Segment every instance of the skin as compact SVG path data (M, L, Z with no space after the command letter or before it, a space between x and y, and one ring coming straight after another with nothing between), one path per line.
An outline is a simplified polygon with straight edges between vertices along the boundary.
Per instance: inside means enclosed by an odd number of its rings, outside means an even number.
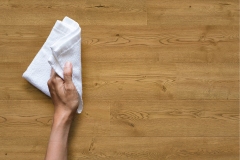
M53 123L47 150L45 158L45 160L67 160L67 146L69 130L78 106L79 104L79 97L76 89L72 81L72 64L69 62L67 62L64 67L64 80L57 75L53 69L52 69L50 78L48 82L48 85L54 107Z

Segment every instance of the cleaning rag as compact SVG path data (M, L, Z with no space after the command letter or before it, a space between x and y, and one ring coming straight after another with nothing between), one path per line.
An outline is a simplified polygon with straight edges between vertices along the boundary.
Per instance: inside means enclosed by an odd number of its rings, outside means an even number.
M81 63L81 29L78 23L66 16L62 21L57 20L48 37L46 41L31 63L27 69L23 74L23 78L24 78L37 88L50 97L50 93L46 82L50 79L51 68L53 68L56 73L63 79L64 79L63 73L63 69L66 62L71 62L73 67L72 80L76 88L80 98L80 102L77 111L79 113L81 113L83 108L82 93L82 86Z

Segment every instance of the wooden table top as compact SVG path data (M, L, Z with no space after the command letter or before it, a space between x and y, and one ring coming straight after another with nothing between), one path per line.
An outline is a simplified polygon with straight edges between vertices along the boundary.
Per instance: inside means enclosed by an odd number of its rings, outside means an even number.
M101 0L61 0L57 1L39 0L0 0L0 134L0 159L36 160L44 158L52 123L53 107L51 99L22 78L22 74L27 68L47 38L56 20L60 20L67 16L77 21L82 29L82 65L84 110L82 114L76 116L70 132L69 143L69 159L117 159L192 160L239 160L239 4L238 0L197 0L169 1L147 0Z

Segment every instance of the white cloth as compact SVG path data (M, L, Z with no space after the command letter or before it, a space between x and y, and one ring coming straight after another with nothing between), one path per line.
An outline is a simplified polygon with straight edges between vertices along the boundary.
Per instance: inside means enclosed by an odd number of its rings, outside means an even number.
M78 92L80 99L80 103L77 110L78 113L81 113L83 108L82 93L82 86L81 63L81 29L78 23L71 19L66 17L61 21L57 20L51 32L46 41L27 69L23 74L23 77L33 85L50 97L50 93L46 82L50 79L51 66L59 76L63 79L63 70L64 66L67 61L71 62L73 66L73 71L72 80Z

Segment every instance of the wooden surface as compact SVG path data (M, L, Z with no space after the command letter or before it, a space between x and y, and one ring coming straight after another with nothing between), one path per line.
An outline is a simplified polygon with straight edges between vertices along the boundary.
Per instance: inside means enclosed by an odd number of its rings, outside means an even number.
M115 159L194 160L239 160L239 4L238 0L185 0L181 1L139 0L101 0L61 0L57 1L37 0L0 0L0 134L0 158L5 160L16 159L22 160L43 159L45 154L52 122L53 106L50 99L26 81L21 76L45 41L57 19L61 20L65 16L69 16L78 22L82 28L82 64L84 109L82 114L77 116L72 127L69 140L69 159L73 160L84 159Z

